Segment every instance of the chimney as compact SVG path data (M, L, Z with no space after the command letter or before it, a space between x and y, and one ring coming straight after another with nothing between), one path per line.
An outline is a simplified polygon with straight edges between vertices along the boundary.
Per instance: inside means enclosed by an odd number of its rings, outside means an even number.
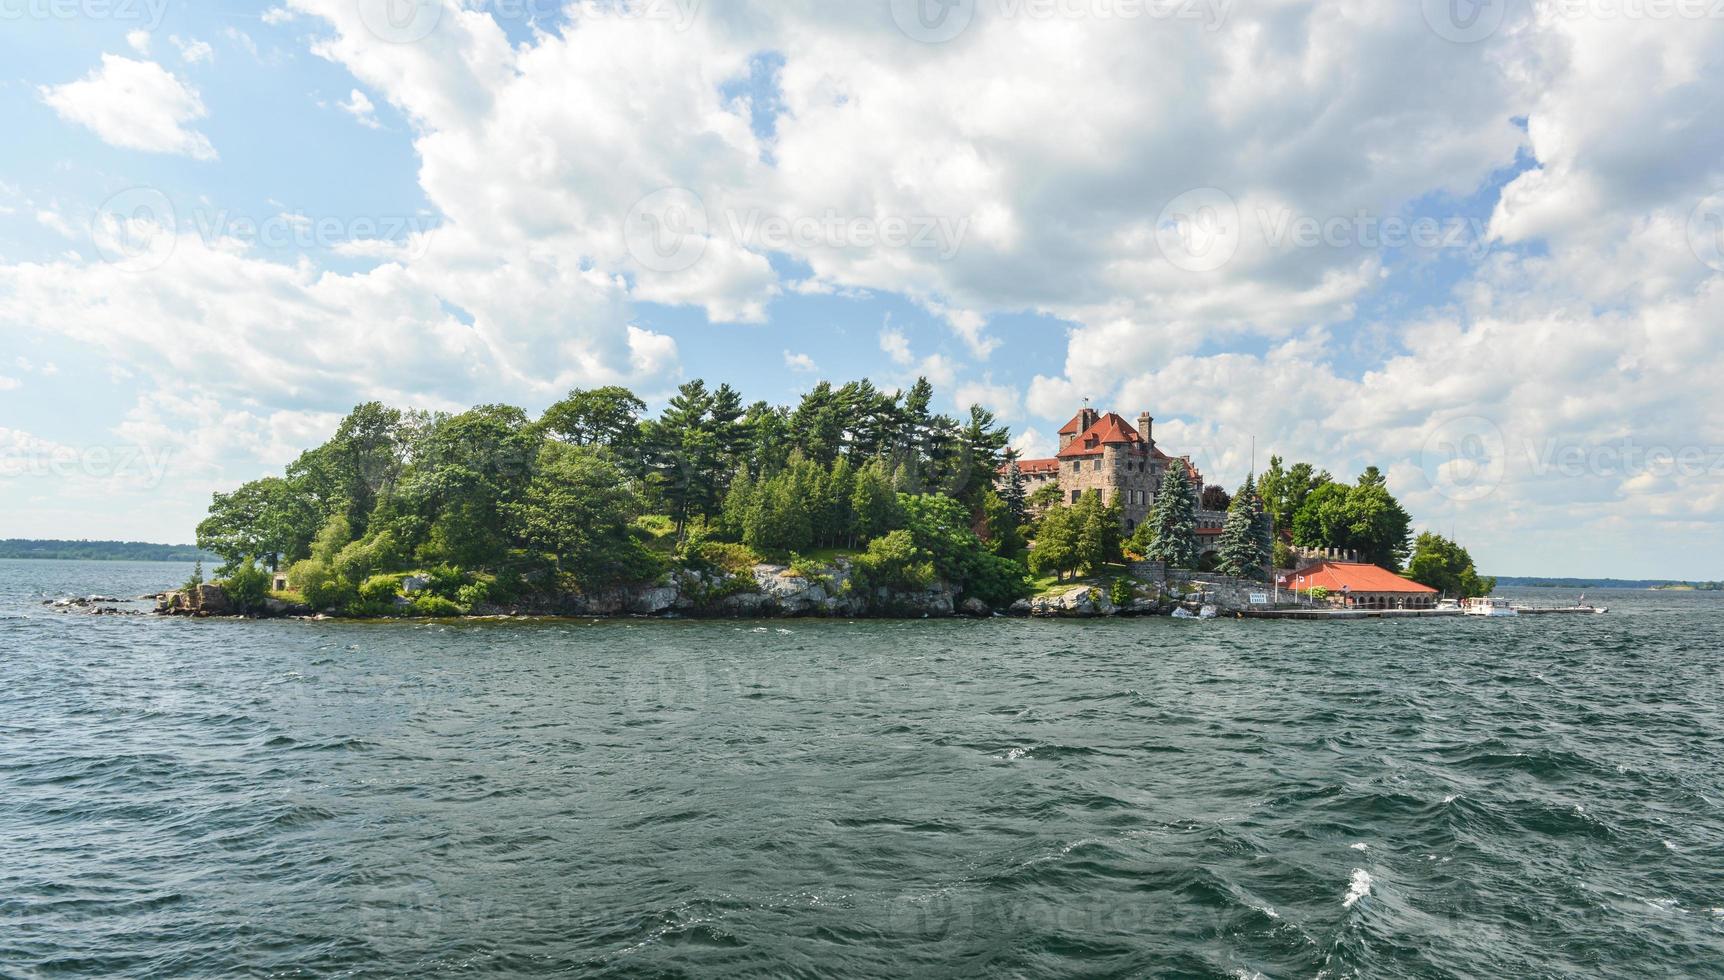
M1138 423L1138 431L1148 445L1153 446L1153 419L1148 412L1144 412L1139 416Z

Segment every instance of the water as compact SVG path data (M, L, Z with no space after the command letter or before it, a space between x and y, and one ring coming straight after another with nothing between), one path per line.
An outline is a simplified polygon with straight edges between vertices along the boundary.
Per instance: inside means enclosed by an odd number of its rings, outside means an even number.
M64 594L134 595L185 579L178 565L0 562L0 976L415 976L446 973L621 976L1694 977L1724 972L1724 781L1719 708L1724 595L1600 592L1610 616L1321 624L1252 622L558 623L442 625L195 622L54 615L38 600Z

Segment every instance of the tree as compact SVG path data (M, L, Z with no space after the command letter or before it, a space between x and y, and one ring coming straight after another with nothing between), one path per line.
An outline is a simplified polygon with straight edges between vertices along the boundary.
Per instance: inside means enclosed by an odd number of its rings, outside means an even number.
M656 560L630 529L643 509L641 498L627 482L610 451L600 446L549 443L543 447L535 476L519 500L506 505L513 532L524 544L540 553L558 571L572 576L581 590L647 577L657 570Z
M1217 570L1226 575L1261 580L1265 579L1272 555L1270 541L1266 533L1268 522L1252 480L1249 476L1246 483L1234 494L1217 551Z
M1200 554L1197 540L1195 518L1196 502L1185 463L1176 459L1168 465L1149 517L1138 530L1136 540L1148 560L1163 562L1169 568L1193 568L1197 566Z
M1436 589L1447 596L1458 598L1471 598L1490 595L1495 589L1496 578L1478 576L1473 560L1467 550L1452 540L1432 532L1426 532L1418 535L1406 574L1415 581Z
M1028 496L1024 479L1018 464L1019 454L1015 448L1007 447L1003 453L1006 480L998 492L1007 509L1007 513L1014 526L1020 526L1027 521L1029 514Z
M1211 511L1227 511L1232 507L1233 498L1220 485L1209 485L1204 487L1200 500L1203 509Z
M890 474L883 460L877 459L868 463L858 472L851 498L851 509L853 516L855 534L860 541L868 541L902 527L903 516Z
M1258 491L1275 526L1280 529L1291 530L1295 516L1304 505L1308 496L1319 487L1333 482L1327 471L1318 471L1309 463L1294 464L1290 469L1284 469L1281 456L1271 456L1269 467L1258 480Z
M639 439L639 419L646 406L633 392L617 385L587 390L575 389L560 401L547 408L538 424L555 438L576 446L609 446L620 454L633 450Z
M1070 509L1077 531L1074 557L1077 565L1093 573L1106 564L1121 560L1123 510L1118 498L1108 504L1103 504L1099 493L1091 492L1083 495L1078 504Z
M1349 488L1335 483L1327 483L1314 489L1306 498L1295 515L1291 524L1293 539L1296 544L1309 548L1347 548L1349 518L1348 511Z
M1055 574L1056 580L1063 580L1066 572L1074 570L1079 563L1078 552L1078 528L1073 509L1056 506L1041 517L1034 544L1028 559L1030 570L1037 575Z
M1365 561L1398 571L1407 559L1411 534L1411 517L1389 491L1375 467L1370 467L1347 497L1348 534L1349 546L1359 551Z
M1027 499L1028 508L1034 513L1042 513L1053 507L1060 505L1062 501L1062 491L1057 482L1047 482L1038 487Z
M722 465L721 443L711 416L715 398L700 379L682 384L658 420L646 427L646 436L653 459L653 474L656 487L668 506L680 540L691 516L710 516L719 501L719 472Z
M221 575L239 567L243 560L257 555L272 570L304 557L318 526L319 517L309 501L286 479L269 477L243 485L231 493L214 493L208 516L197 527L197 546L221 557L225 564L216 573Z

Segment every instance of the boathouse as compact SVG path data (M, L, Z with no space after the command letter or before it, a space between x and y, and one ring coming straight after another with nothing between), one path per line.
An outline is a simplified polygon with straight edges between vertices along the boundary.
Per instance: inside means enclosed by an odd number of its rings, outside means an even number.
M1429 609L1435 607L1439 591L1409 579L1376 565L1361 563L1324 560L1282 574L1281 587L1308 594L1313 590L1321 588L1327 591L1330 601L1347 608L1366 609Z

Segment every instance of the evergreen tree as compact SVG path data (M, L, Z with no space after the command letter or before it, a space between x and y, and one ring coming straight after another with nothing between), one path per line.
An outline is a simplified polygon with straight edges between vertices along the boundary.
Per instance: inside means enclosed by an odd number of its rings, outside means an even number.
M1149 560L1162 562L1171 568L1195 568L1200 560L1195 521L1196 500L1185 462L1175 458L1168 465L1148 520L1139 528L1137 540L1143 544L1142 551Z
M851 497L851 512L853 516L853 529L859 543L865 543L902 527L902 518L892 477L883 460L878 459L868 462L857 474Z
M1117 497L1112 503L1103 504L1100 493L1093 491L1083 495L1079 503L1070 509L1077 532L1075 559L1077 565L1093 573L1106 564L1119 561L1121 556L1123 516L1120 502Z
M1006 470L1006 481L1000 492L1014 526L1021 526L1028 520L1029 506L1025 482L1018 464L1020 455L1015 448L1007 447L1003 454Z
M1217 551L1217 571L1230 576L1261 580L1265 578L1270 557L1269 542L1258 531L1267 524L1267 517L1259 520L1262 510L1252 478L1248 477L1247 481L1233 496Z
M1037 575L1055 574L1057 580L1062 580L1067 572L1078 566L1078 527L1074 508L1055 507L1042 517L1028 561L1031 571Z

